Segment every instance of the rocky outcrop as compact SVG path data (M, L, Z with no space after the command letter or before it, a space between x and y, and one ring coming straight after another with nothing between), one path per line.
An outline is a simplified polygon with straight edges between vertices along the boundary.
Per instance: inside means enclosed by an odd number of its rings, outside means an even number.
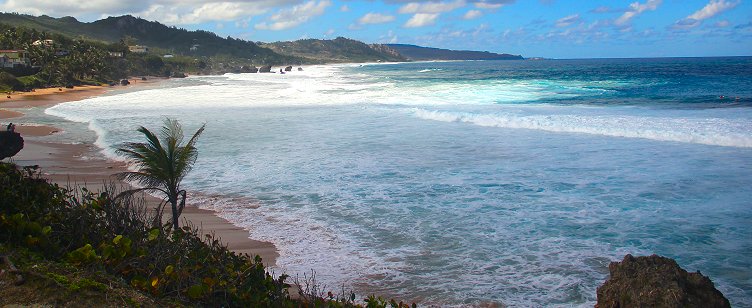
M262 66L259 70L258 72L261 73L270 73L271 71L271 65L265 65L267 66Z
M297 70L299 71L303 71L303 68L302 67L298 67Z
M24 140L19 133L15 132L7 131L0 131L0 160L16 155L24 146Z
M730 303L714 286L711 280L699 272L695 273L689 273L683 269L672 259L654 255L647 257L635 257L626 254L622 262L613 262L609 264L610 277L604 284L597 289L597 308L638 307L730 307Z
M284 71L289 72L293 71L292 70L292 66L288 66L286 67L285 67Z

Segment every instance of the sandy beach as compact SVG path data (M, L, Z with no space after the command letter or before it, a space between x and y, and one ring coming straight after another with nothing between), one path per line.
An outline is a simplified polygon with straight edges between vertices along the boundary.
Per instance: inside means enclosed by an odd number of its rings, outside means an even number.
M95 86L85 86L72 89L61 88L39 89L33 92L14 93L3 95L0 99L0 122L3 130L9 122L16 123L16 129L25 139L24 149L11 160L20 166L36 165L40 166L44 177L55 183L71 186L83 186L92 191L99 191L105 184L114 182L118 185L128 185L118 181L111 175L125 170L126 166L122 163L106 159L93 144L68 144L40 141L38 137L53 134L62 134L66 132L54 127L24 122L24 113L17 109L37 107L47 108L59 103L79 100L103 94L115 88ZM189 223L200 228L205 235L213 233L232 250L239 253L259 254L267 265L274 265L279 253L272 243L253 240L249 238L249 232L228 222L211 211L187 205L181 217L181 224ZM131 83L140 86L160 81L156 79L145 82L140 80ZM147 204L154 205L160 201L156 198L146 195Z

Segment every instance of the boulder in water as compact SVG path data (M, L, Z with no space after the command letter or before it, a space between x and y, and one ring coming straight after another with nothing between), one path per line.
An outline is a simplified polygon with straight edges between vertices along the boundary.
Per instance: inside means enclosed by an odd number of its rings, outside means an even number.
M264 65L266 66L262 66L259 70L259 73L270 73L271 71L271 65Z
M292 71L292 66L289 66L285 67L284 71L288 72Z
M655 255L647 257L634 257L628 254L624 258L622 262L613 262L609 264L610 277L604 284L597 289L597 308L638 307L730 307L729 301L714 286L711 280L699 272L695 273L689 273L683 269L672 259Z

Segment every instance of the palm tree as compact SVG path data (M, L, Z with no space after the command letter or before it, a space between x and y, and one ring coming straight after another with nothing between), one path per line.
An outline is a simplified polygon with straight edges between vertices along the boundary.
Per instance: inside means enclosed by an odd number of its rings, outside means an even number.
M147 143L133 142L127 142L121 145L116 152L125 156L138 167L137 171L122 172L116 175L119 179L138 183L142 187L124 192L130 194L141 191L156 191L165 194L165 199L157 209L158 222L161 223L162 212L167 202L171 205L172 213L172 223L174 231L178 229L179 218L185 205L186 197L186 191L180 188L180 183L190 170L197 157L198 152L195 146L197 139L205 128L205 124L201 126L185 145L183 145L184 134L178 121L166 118L160 133L161 139L148 129L142 126L137 130L147 138Z

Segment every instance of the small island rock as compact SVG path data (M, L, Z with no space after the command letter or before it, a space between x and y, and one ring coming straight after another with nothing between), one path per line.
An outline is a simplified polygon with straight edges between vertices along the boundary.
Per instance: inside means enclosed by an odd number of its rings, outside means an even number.
M597 308L636 307L730 307L729 301L715 287L711 280L700 273L689 273L683 269L672 259L655 255L647 257L634 257L628 254L624 258L622 262L613 262L609 263L610 278L601 286L597 290Z

